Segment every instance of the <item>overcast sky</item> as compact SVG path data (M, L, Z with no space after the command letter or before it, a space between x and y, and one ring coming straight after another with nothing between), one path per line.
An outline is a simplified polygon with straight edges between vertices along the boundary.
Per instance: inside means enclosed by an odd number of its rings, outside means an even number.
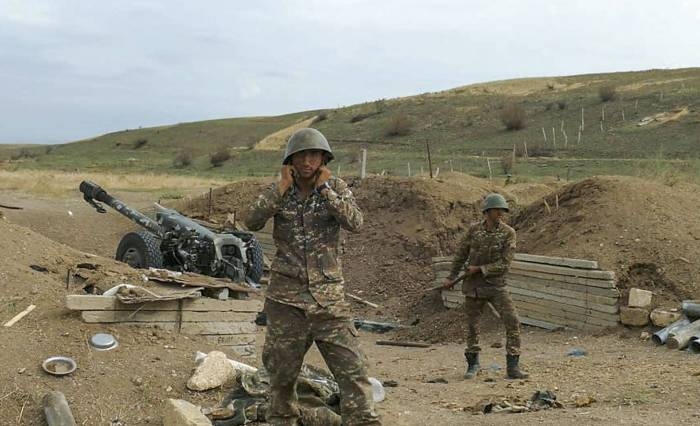
M0 142L64 142L125 128L248 115L267 115L345 105L381 98L404 96L478 82L517 77L700 66L700 1L598 0L498 0L476 1L454 0L289 0L211 1L143 0L97 1L67 0L0 0Z

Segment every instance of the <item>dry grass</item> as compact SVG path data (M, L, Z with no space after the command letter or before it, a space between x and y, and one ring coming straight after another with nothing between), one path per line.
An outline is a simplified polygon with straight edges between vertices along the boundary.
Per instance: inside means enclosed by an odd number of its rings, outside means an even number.
M28 170L14 171L0 170L0 190L20 191L24 193L49 196L63 196L71 192L77 192L78 185L83 180L91 180L110 190L147 191L154 191L173 190L186 191L223 185L228 182L223 180L198 178L194 177L154 174L132 174L124 175L104 173L78 173Z

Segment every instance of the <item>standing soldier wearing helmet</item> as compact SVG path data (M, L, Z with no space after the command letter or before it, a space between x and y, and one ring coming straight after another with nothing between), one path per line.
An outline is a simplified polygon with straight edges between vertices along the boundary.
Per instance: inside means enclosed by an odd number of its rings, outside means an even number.
M504 197L499 194L488 194L482 204L483 220L473 224L462 242L452 265L450 276L445 280L444 287L449 289L462 269L466 268L467 275L462 284L462 290L465 295L465 306L468 324L467 346L465 352L468 367L464 375L465 379L474 378L479 370L479 348L480 317L485 304L491 303L501 317L506 329L507 377L513 379L526 379L529 375L519 369L520 341L520 325L515 308L505 282L504 276L512 262L516 246L516 231L502 221L502 216L510 210Z
M343 425L381 425L374 411L371 389L365 365L366 360L360 349L348 304L345 300L342 271L339 255L340 227L352 232L358 232L363 222L363 217L347 184L331 174L326 164L334 158L326 138L317 129L305 128L297 131L289 138L281 172L281 180L263 192L249 211L246 224L251 231L261 230L270 218L274 218L273 237L278 248L272 264L270 283L266 293L265 310L268 320L267 332L263 352L263 363L270 375L270 406L266 421L273 425L297 425L299 417L295 385L304 357L314 341L339 385L341 414Z

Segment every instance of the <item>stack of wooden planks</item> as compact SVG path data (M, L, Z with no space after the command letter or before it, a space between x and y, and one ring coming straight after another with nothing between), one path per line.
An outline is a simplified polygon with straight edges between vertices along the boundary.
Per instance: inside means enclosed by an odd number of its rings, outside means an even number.
M220 300L209 298L186 299L150 302L138 304L124 304L115 296L87 295L68 295L66 299L67 309L81 311L82 320L88 323L117 323L129 325L153 326L186 334L202 335L209 341L222 347L223 350L242 357L255 357L256 332L255 317L262 308L262 302L255 300L238 300L234 299Z
M619 303L620 293L616 286L615 276L613 272L601 270L595 261L523 254L517 253L506 278L507 284L519 313L522 323L550 329L561 327L588 330L616 326L619 321ZM449 273L453 257L435 257L433 261L436 284L440 284ZM446 307L455 308L464 302L464 296L461 292L461 288L458 284L453 290L443 290L442 297Z

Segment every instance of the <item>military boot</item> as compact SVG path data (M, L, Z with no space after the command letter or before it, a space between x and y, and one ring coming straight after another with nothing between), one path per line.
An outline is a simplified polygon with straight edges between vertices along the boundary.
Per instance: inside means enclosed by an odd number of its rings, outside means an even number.
M512 379L525 379L529 377L529 374L520 370L519 365L519 355L507 355L507 378Z
M479 353L464 353L468 364L468 367L463 377L466 379L473 379L477 375L480 368L479 357Z

